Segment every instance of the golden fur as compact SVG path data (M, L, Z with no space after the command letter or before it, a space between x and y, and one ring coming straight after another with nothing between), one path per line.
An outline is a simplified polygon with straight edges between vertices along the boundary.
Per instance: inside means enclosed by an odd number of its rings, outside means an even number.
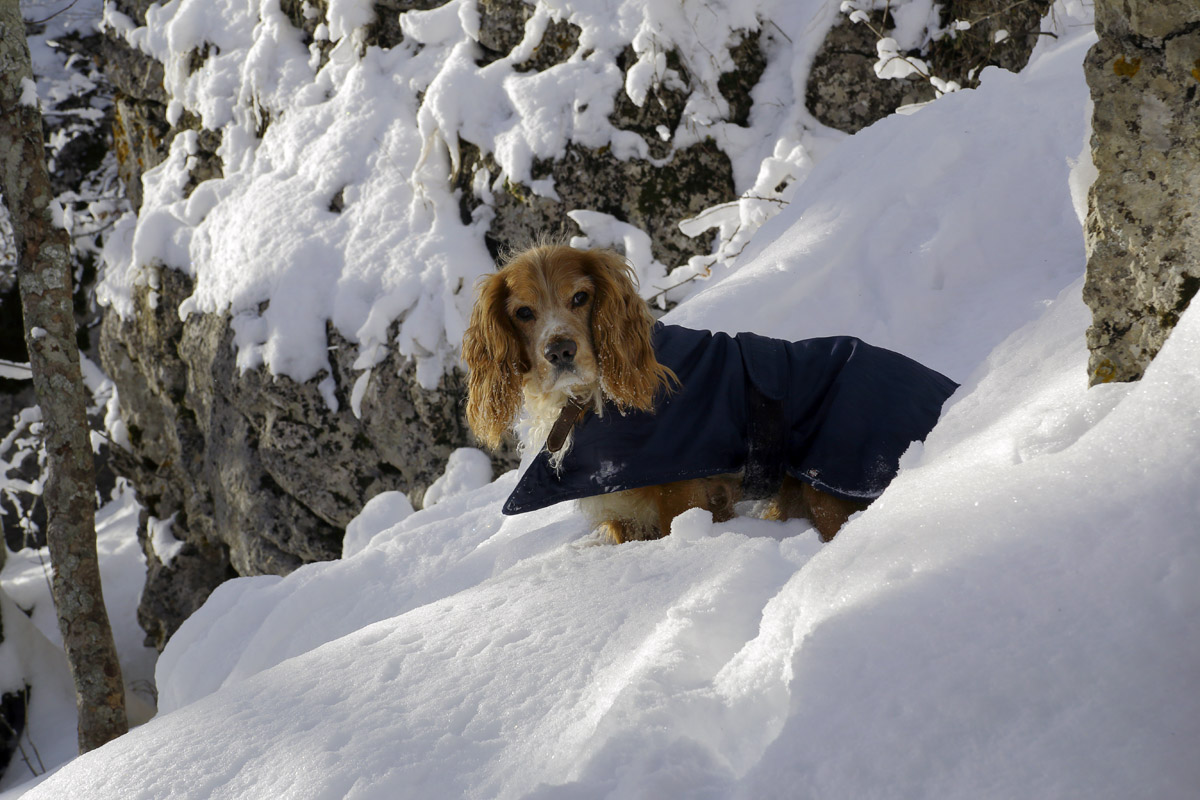
M463 356L469 370L467 419L478 440L495 450L524 409L529 421L522 446L540 448L564 405L572 398L600 413L605 400L620 410L654 411L654 397L678 384L674 373L656 360L650 341L654 318L637 292L634 273L622 256L607 250L583 250L552 244L533 247L512 257L494 273L481 280L464 341ZM684 481L586 498L579 504L603 533L616 542L655 538L669 533L671 519L691 507L705 507L719 521L730 519L741 494L740 475L729 475ZM863 506L834 498L788 477L765 515L776 520L805 515L813 521L824 540L830 539L849 515ZM569 438L561 453L572 445Z

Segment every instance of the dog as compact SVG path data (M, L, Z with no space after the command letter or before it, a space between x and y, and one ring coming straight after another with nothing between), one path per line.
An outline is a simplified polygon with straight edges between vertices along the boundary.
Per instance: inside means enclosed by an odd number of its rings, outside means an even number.
M925 438L957 384L907 357L846 336L790 342L744 333L733 336L659 324L639 294L633 268L615 251L539 245L514 255L480 282L462 347L468 371L467 422L480 442L494 451L520 418L522 451L535 453L502 511L518 514L565 500L577 500L601 536L617 543L669 535L673 518L691 508L705 508L718 522L733 518L738 501L766 498L766 519L809 518L823 542L831 540L852 514L865 509L896 474L899 458L911 442Z

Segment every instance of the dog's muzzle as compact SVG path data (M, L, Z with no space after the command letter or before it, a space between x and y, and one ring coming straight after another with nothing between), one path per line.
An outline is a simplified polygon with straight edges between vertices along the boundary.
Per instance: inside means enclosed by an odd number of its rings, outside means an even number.
M575 359L578 349L576 342L568 338L556 338L548 342L543 351L543 358L559 372L574 371Z

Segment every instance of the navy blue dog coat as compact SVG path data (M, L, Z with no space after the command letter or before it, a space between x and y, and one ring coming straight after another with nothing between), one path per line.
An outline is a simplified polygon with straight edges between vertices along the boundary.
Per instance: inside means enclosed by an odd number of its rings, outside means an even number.
M953 381L911 359L851 337L832 337L789 342L745 332L732 336L656 323L651 340L658 361L673 370L682 386L672 393L660 392L654 413L634 411L623 414L607 404L603 416L590 413L574 426L574 441L557 470L550 465L550 455L544 448L529 465L502 509L504 514L524 513L567 500L719 474L743 472L747 497L762 496L777 490L784 472L834 496L864 502L879 496L897 472L899 458L913 441L923 440L938 420L944 402L958 386Z

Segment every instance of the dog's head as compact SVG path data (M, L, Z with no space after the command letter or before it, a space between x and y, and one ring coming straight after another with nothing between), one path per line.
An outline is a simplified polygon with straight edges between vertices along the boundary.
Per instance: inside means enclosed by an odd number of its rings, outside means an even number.
M652 411L655 393L675 380L672 372L658 363L651 346L652 314L638 294L632 270L622 257L608 250L581 250L559 245L545 245L526 250L507 261L500 269L482 280L464 339L463 356L469 369L468 421L479 440L495 449L514 420L522 402L522 390L534 395L591 400L601 396L622 411L633 408Z

